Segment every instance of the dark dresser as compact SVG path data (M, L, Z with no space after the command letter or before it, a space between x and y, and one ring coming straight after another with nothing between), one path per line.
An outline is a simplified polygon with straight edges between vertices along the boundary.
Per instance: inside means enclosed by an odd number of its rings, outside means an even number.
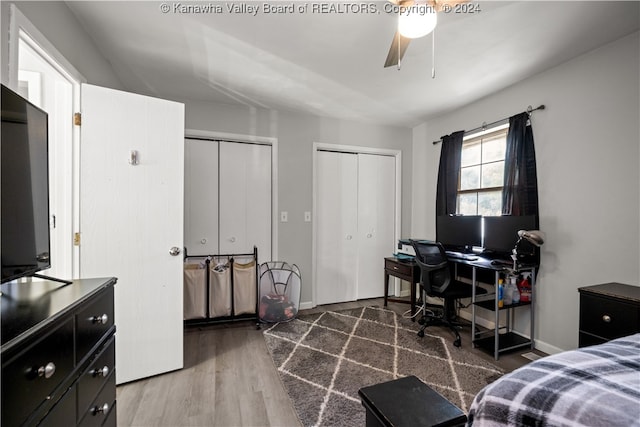
M579 347L583 347L603 343L610 340L640 332L640 287L617 283L607 283L578 288L580 296L579 341Z
M23 425L62 426L116 426L114 290L115 278L76 280L67 285L52 281L36 281L28 283L6 283L1 286L1 341L0 355L2 367L1 390L1 426L6 427Z

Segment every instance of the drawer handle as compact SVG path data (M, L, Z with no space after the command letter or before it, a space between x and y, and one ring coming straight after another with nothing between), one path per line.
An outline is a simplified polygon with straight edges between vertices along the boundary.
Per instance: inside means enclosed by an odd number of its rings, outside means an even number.
M108 322L109 318L107 314L104 314L100 316L95 316L91 318L92 323L97 324L105 324Z
M105 403L101 406L96 406L91 409L91 411L92 415L96 415L100 413L106 414L108 412L109 408L109 407L108 403Z
M394 270L398 270L398 267L394 266L393 268Z
M105 377L109 374L110 370L108 366L104 366L103 368L97 368L89 372L94 377Z
M56 367L54 363L53 362L49 362L44 366L39 367L37 371L38 375L38 376L43 377L43 375L46 380L55 374Z
M602 320L606 323L610 323L611 321L611 317L608 315L606 314L602 316Z

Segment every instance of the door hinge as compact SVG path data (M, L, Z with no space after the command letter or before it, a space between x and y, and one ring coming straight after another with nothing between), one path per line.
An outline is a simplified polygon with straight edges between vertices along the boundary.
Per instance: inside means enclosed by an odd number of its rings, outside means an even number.
M76 246L80 246L81 237L79 232L75 232L77 233L74 233L73 245Z
M81 126L81 121L82 121L81 117L81 113L77 112L75 113L74 114L74 125L79 126Z

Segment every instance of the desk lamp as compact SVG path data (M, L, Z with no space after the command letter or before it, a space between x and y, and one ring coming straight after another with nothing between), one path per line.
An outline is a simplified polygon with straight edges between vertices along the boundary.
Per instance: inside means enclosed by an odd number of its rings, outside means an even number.
M518 249L520 244L523 239L526 240L537 247L540 247L544 242L545 237L546 239L545 233L540 230L519 230L517 233L519 237L512 251L513 266L513 270L517 272L517 265Z

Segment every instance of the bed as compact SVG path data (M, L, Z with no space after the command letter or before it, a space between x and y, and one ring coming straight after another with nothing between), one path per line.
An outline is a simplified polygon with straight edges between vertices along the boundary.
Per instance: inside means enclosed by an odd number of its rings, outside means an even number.
M469 411L467 426L480 427L525 426L619 426L623 427L640 426L640 333L598 345L564 352L539 359L518 369L488 385L476 395Z

